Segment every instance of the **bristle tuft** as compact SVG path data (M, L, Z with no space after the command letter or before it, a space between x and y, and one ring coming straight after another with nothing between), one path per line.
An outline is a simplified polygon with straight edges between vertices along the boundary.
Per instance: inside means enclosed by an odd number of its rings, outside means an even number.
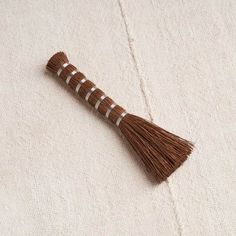
M55 54L49 59L49 60L47 64L46 68L54 74L56 74L61 66L65 63L68 63L69 62L67 57L65 53L63 52L59 52Z
M127 114L123 119L119 126L121 131L136 152L140 157L148 172L151 172L155 176L157 181L161 182L166 179L185 161L192 151L193 147L192 143L177 136L161 128L156 125L145 120L137 116L131 114Z

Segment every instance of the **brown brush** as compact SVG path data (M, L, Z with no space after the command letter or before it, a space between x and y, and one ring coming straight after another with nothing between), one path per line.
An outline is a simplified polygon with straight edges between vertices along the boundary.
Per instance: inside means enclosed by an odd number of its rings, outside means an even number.
M106 96L104 92L96 87L95 84L86 78L83 73L79 72L76 67L69 63L67 56L62 52L58 52L50 58L47 64L47 69L62 79L77 93L104 116L117 126L136 152L140 157L148 172L152 173L157 181L160 182L164 180L174 172L187 158L193 148L192 143L175 135L144 119L128 113L120 106L115 104L113 100Z

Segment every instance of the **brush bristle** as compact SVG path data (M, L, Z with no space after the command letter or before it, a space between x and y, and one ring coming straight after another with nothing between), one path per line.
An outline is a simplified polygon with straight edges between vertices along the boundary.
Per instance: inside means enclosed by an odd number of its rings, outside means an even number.
M59 52L55 54L49 59L49 60L47 64L46 68L54 74L56 74L61 66L65 63L68 63L69 61L65 53L63 52Z
M137 116L131 114L127 114L122 121L119 126L121 131L136 152L140 157L148 172L151 172L155 176L157 181L160 182L167 179L186 159L191 152L193 148L193 144L192 143L177 136L161 128L156 125L145 120Z

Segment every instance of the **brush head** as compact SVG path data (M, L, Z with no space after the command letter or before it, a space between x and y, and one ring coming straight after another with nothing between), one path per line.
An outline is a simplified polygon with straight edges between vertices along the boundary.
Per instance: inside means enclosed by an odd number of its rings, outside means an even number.
M140 158L149 173L150 172L154 176L158 183L159 183L165 180L185 161L192 151L193 147L192 143L173 134L152 123L149 122L144 119L137 116L131 114L127 114L121 122L119 127L121 131L133 148Z
M55 74L59 71L58 70L64 65L62 64L69 63L69 61L65 53L63 52L59 52L55 54L49 59L49 60L46 66L46 68L54 74Z

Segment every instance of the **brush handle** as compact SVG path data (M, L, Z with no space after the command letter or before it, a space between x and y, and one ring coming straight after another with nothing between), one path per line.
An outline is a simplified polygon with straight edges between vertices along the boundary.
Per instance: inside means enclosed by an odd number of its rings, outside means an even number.
M63 63L60 67L56 74L59 77L68 84L68 86L72 88L80 97L84 99L100 113L107 118L118 127L123 118L127 113L122 107L118 105L100 89L96 87L94 83L87 79L83 73L79 72L77 68L73 65L69 63Z

